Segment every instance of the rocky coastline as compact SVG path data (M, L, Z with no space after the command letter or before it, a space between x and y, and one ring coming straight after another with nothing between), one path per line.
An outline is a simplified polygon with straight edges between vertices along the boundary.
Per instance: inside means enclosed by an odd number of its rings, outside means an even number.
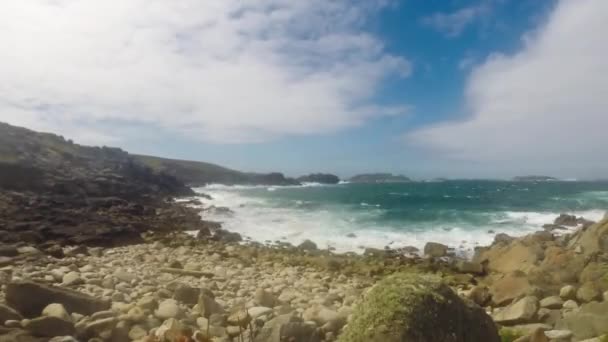
M564 214L535 234L517 238L498 233L492 245L476 249L473 259L460 259L450 247L429 241L421 252L413 249L366 249L362 255L318 249L312 240L297 246L279 242L265 245L245 240L237 233L224 230L220 223L205 220L206 210L224 211L228 208L201 208L201 203L191 199L175 200L194 193L174 176L147 167L119 149L82 147L58 137L0 125L0 228L0 341L181 342L199 341L308 342L326 341L503 342L606 342L608 336L608 218L596 223Z
M4 241L0 249L1 304L0 314L2 341L366 341L401 341L405 336L413 341L427 341L429 337L449 341L601 341L608 332L608 219L596 224L575 217L561 216L544 231L520 238L498 234L493 245L478 249L472 261L451 256L448 246L429 242L419 256L412 251L368 249L363 255L334 253L319 249L310 241L298 246L283 244L271 246L243 242L239 235L222 230L219 224L202 220L188 202L166 202L165 211L155 208L159 226L174 221L168 229L137 229L138 238L118 243L124 231L110 231L117 238L76 239ZM455 324L449 316L439 315L440 327L415 319L435 306L438 313L448 312L468 318ZM102 216L131 217L123 209L134 205L112 200L103 207ZM553 235L556 226L582 224L573 234ZM474 328L474 333L454 335L454 331ZM196 237L184 230L199 230ZM448 305L440 299L453 296ZM402 313L403 306L414 310ZM143 223L155 222L144 217ZM374 321L377 316L385 321Z

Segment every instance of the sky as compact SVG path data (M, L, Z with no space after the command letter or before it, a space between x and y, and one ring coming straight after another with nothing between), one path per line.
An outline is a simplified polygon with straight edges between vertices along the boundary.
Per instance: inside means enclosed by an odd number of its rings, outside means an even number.
M421 178L444 177L509 177L517 175L543 174L566 178L608 178L607 138L608 110L608 0L271 0L134 0L112 1L82 0L3 0L0 5L0 121L37 130L57 133L83 144L117 146L129 152L211 162L246 171L281 171L292 176L313 172L332 172L344 177L359 173L387 171Z

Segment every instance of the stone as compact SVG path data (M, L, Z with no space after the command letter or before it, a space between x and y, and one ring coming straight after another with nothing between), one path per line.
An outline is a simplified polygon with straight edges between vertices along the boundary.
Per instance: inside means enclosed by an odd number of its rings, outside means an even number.
M274 295L271 293L261 288L258 288L255 293L254 299L254 303L261 306L268 307L273 307L277 305L277 301Z
M63 288L44 285L27 281L9 283L6 288L6 303L18 311L26 317L37 317L47 305L54 303L59 303L63 305L68 312L76 312L81 314L88 315L110 308L111 303L109 301L98 299L88 295L75 291Z
M0 256L9 257L14 257L18 255L19 253L18 249L15 246L11 245L6 245L2 244L4 245L0 245Z
M538 308L538 299L533 296L527 296L519 300L502 309L493 315L493 320L497 323L505 325L511 325L530 322L535 318Z
M84 329L87 335L99 335L107 331L111 331L115 327L119 320L115 317L105 317L107 318L96 319L90 322L86 323Z
M121 281L128 283L130 283L135 280L137 279L137 277L134 273L125 271L123 270L117 270L114 274L113 273L114 277Z
M550 330L544 332L545 336L553 340L570 340L570 339L573 335L572 331L566 330Z
M253 307L248 309L248 313L250 317L254 320L260 316L272 314L273 310L272 308L264 307Z
M298 247L300 249L309 251L313 251L318 249L316 244L310 240L305 240L305 241L301 243Z
M471 300L477 304L483 307L484 306L490 301L491 297L491 295L488 287L487 286L479 285L475 285L467 295L467 298Z
M540 328L538 328L534 330L530 336L529 342L550 342L549 338L546 336L545 331L547 329Z
M127 314L123 315L121 318L125 320L130 322L137 323L141 322L145 320L147 316L143 309L137 306L136 306L128 310Z
M225 312L222 306L218 303L212 298L203 293L199 297L197 305L200 315L206 318L208 318L215 314L222 314Z
M576 294L576 298L581 302L586 303L599 299L601 295L600 291L597 289L596 285L592 282L586 282L588 283L584 283L577 291Z
M510 303L515 299L523 296L530 292L532 287L529 282L528 278L525 274L511 273L496 281L490 286L490 292L492 296L492 302L497 306L502 306Z
M579 310L573 311L566 315L556 323L555 329L560 330L569 330L573 333L574 339L577 341L591 338L603 335L608 333L608 302L590 302L582 305Z
M252 318L249 314L248 311L243 309L244 310L239 310L235 312L228 316L227 321L229 325L235 326L243 328L246 328L249 323L250 321L251 323Z
M75 331L74 324L71 322L60 318L48 316L44 316L28 320L24 324L24 328L31 333L36 336L46 337L67 336L72 335Z
M348 324L338 339L342 342L369 341L437 341L456 342L475 341L496 342L500 340L495 324L485 311L476 305L457 296L439 277L412 273L398 273L385 278L376 284L367 294L363 301L356 307Z
M576 291L577 291L576 287L575 287L571 285L566 285L560 289L560 297L565 300L571 299L575 299L576 297Z
M571 310L578 309L579 307L578 303L576 301L572 300L568 300L563 304L562 308L565 310Z
M337 312L326 307L322 305L316 305L309 308L303 312L302 317L305 321L314 321L317 325L321 326L331 321L343 319L345 322L345 317L341 317Z
M197 304L199 295L201 291L197 288L193 288L187 285L183 284L179 284L176 288L174 292L174 299L183 303L193 305Z
M560 309L563 305L564 302L560 296L553 296L542 299L539 303L541 308L556 309Z
M432 242L428 242L424 247L424 254L425 256L434 257L442 257L447 255L448 247L448 246L438 243Z
M290 314L287 314L276 317L265 324L259 331L254 340L254 342L281 342L285 341L304 342L322 342L321 338L314 325L305 324L301 319Z
M163 322L161 326L155 331L155 336L162 341L178 341L181 336L182 325L179 321L174 318L169 318Z
M159 307L155 310L154 314L157 318L162 319L176 318L181 315L181 310L176 300L172 299L166 299L159 303Z
M481 275L485 273L485 269L481 263L462 260L458 260L455 264L455 267L457 271L463 273L467 273Z
M80 278L80 274L77 272L73 271L64 275L62 280L62 284L66 286L77 285L82 284L85 282Z
M19 320L19 322L22 318L21 314L20 314L9 306L2 304L0 304L0 324L3 324L5 321L10 320Z
M46 316L55 317L63 319L67 321L71 321L72 319L70 315L62 304L57 303L53 303L48 305L43 309L42 314L44 316Z
M145 310L151 310L149 311L156 309L156 308L158 304L157 300L153 297L151 296L144 296L137 301L136 305L141 308Z
M128 336L131 340L138 340L143 338L147 336L147 331L140 325L133 325L129 331Z

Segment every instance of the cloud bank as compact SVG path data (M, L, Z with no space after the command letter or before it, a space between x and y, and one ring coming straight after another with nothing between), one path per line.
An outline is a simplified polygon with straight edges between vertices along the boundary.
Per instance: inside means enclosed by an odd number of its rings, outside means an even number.
M445 153L449 158L503 166L521 170L546 170L576 172L592 168L596 176L608 171L608 162L605 157L608 140L608 34L608 0L561 0L543 25L537 30L524 37L524 47L514 55L492 55L483 63L472 70L466 89L466 112L470 114L464 121L438 124L411 133L406 137L410 142Z
M406 77L411 72L408 60L385 53L381 40L363 30L368 17L386 5L385 0L311 0L307 1L273 0L244 1L240 0L134 0L112 1L74 0L5 0L0 5L0 76L0 120L37 129L56 131L86 143L112 143L121 139L110 128L121 124L148 125L212 142L229 143L258 142L285 136L327 133L359 125L374 117L402 113L405 108L370 105L378 87L386 77L395 75Z

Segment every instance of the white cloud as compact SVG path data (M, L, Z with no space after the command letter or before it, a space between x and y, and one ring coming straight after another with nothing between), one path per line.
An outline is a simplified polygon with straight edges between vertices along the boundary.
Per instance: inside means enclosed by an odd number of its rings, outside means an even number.
M608 0L561 0L545 22L538 30L525 36L524 47L514 55L493 55L471 72L466 89L466 109L470 116L459 122L448 122L418 130L407 136L409 141L444 152L450 158L506 167L512 172L516 170L552 170L561 174L586 172L593 176L604 175L608 170L608 163L604 157L608 143L607 129L608 123L608 46Z
M385 53L381 40L362 29L368 17L385 5L385 0L361 1L221 0L134 0L112 1L80 0L4 0L0 5L0 121L76 136L82 141L96 143L120 139L101 124L110 122L149 125L215 142L241 142L262 141L288 135L302 135L332 132L361 124L370 118L402 112L401 108L380 108L369 105L382 79L390 75L408 76L411 66L407 60Z
M485 2L478 3L480 4L462 8L456 11L449 13L444 13L438 12L426 17L422 18L422 24L433 28L443 33L449 37L457 37L471 24L479 17L489 12L490 8L489 4Z

